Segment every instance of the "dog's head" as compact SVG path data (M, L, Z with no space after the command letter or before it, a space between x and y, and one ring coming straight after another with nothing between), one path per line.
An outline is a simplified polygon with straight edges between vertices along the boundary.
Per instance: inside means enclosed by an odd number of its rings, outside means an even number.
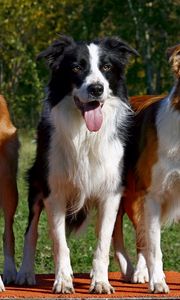
M117 37L107 38L95 40L91 43L79 42L75 42L71 37L61 36L60 39L52 43L53 44L40 54L39 57L45 57L52 72L52 76L49 85L51 95L51 105L54 106L67 95L72 95L72 98L78 110L80 110L86 122L87 127L91 131L97 131L101 127L102 121L102 108L108 98L112 96L120 96L123 100L123 93L127 94L124 85L124 72L128 59L131 54L138 55L137 52L126 43Z
M172 69L174 73L177 78L180 78L180 44L179 44L175 46L167 49L167 55L168 59L172 66Z

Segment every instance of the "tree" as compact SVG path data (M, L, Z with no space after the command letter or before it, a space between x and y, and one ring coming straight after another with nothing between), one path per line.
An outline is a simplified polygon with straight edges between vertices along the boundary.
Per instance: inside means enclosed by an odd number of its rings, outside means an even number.
M0 83L1 91L7 97L15 123L18 127L33 127L37 122L42 100L44 96L44 86L47 82L48 73L44 63L37 63L36 58L37 54L48 46L52 40L57 39L57 33L62 33L71 35L76 39L90 40L99 36L116 35L120 36L139 51L140 56L130 67L127 75L127 79L130 94L157 93L167 92L170 87L170 67L166 60L165 51L167 47L177 44L180 31L180 23L179 19L180 11L179 0L137 0L135 1L129 0L48 0L44 1L40 0L5 0L0 2Z

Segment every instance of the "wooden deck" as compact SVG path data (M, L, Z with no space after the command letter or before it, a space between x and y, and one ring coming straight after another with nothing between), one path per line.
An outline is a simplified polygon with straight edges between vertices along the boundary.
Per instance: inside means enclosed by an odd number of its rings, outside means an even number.
M35 299L33 298L40 299L77 299L104 299L117 298L126 300L127 299L180 299L180 273L176 272L166 272L166 279L168 284L170 288L170 294L154 294L148 293L148 284L132 284L121 281L121 275L118 271L109 273L109 278L112 285L115 289L115 293L110 295L104 294L101 295L97 294L89 294L88 290L89 290L90 281L89 274L75 274L74 279L75 294L53 294L51 290L53 283L54 275L36 275L37 282L37 286L28 287L24 286L20 287L11 285L7 287L5 292L0 293L0 299L7 299Z

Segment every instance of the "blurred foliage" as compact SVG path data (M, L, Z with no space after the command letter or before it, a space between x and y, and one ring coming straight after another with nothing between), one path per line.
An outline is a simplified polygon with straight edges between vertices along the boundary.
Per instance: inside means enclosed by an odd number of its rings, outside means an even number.
M180 6L178 0L135 0L60 0L48 0L44 1L40 0L2 0L0 6L0 91L5 95L9 102L12 115L16 125L23 128L32 128L37 122L41 106L41 102L44 96L44 87L47 82L48 73L43 63L37 63L36 57L39 52L48 46L51 41L57 38L57 33L62 33L71 35L76 39L82 39L89 40L99 36L118 35L139 51L140 56L136 61L131 63L127 74L129 93L131 94L158 93L167 92L170 88L172 81L170 69L166 59L165 52L166 48L174 45L179 42L180 30Z

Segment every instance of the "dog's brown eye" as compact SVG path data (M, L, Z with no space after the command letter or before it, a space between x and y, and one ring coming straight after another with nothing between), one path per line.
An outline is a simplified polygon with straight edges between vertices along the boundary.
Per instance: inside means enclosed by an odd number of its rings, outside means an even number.
M112 68L113 67L109 64L106 64L102 66L102 71L107 72L111 70Z
M82 70L80 66L74 66L73 65L72 70L74 73L78 73L82 71L80 70Z

